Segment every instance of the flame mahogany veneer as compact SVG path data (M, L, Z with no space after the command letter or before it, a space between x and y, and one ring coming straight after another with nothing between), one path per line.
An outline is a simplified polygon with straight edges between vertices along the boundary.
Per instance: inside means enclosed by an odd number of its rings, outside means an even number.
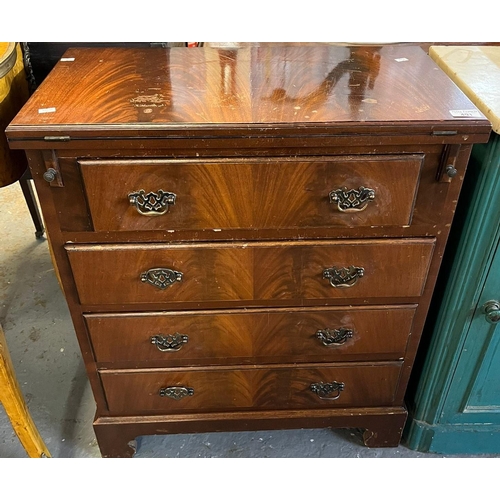
M365 429L366 446L398 446L406 417L404 397L473 143L487 142L491 128L486 119L418 46L309 46L299 47L245 47L235 50L208 48L75 48L68 51L6 130L11 148L25 149L43 210L55 262L68 303L97 406L94 426L102 456L132 456L130 444L138 435L310 427L353 427Z

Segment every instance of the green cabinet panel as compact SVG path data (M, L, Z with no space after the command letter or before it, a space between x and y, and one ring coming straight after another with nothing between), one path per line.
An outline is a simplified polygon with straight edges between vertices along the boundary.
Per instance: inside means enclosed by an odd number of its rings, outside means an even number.
M500 424L500 326L486 322L483 310L483 304L490 300L500 300L500 248L498 245L481 295L467 334L464 344L449 391L449 407L446 412L451 423L471 423Z
M494 134L488 144L474 147L457 213L457 221L450 236L452 243L447 258L452 264L440 279L444 292L438 303L438 314L426 329L431 338L416 389L408 394L409 418L404 435L405 443L412 449L442 453L500 453L500 323L491 323L486 320L484 305L487 301L500 301L500 135Z
M456 374L451 383L449 393L449 407L446 412L451 423L473 423L500 424L500 324L492 324L487 321L482 307L487 301L494 300L500 301L500 246L497 246L478 304L473 315L456 369Z

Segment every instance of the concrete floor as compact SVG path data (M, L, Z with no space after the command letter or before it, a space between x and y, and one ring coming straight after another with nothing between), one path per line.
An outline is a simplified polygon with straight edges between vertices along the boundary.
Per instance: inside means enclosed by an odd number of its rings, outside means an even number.
M80 354L68 309L55 276L45 239L35 240L34 227L18 183L0 190L0 323L3 327L18 379L33 418L53 457L101 457L92 428L95 405ZM221 433L166 436L149 436L138 439L136 457L386 457L440 457L437 455L414 452L403 445L390 449L370 449L363 446L360 432L356 430L308 429L266 432ZM3 408L0 404L0 458L26 457L25 452L14 433Z

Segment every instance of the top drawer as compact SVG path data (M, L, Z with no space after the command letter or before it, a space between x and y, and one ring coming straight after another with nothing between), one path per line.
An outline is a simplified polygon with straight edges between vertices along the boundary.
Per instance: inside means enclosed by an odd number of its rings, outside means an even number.
M410 224L424 155L399 156L312 157L297 159L192 160L79 160L94 228L97 231L208 229L273 229L339 226L401 226Z

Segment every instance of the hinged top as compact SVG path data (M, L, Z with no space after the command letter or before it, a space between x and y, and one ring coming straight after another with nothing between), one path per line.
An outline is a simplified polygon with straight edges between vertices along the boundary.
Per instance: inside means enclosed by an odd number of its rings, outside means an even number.
M369 134L401 134L401 127L430 135L437 130L477 134L489 134L489 124L475 106L437 66L423 50L415 46L353 47L321 45L296 47L249 47L233 50L210 48L135 49L125 48L75 48L68 51L13 121L7 131L10 140L29 140L51 136L69 135L73 139L115 135L135 137L161 132L208 137L216 135L259 133L267 136L296 134L305 128L328 134L362 132L369 126ZM453 114L453 110L468 110L471 114L464 116Z

